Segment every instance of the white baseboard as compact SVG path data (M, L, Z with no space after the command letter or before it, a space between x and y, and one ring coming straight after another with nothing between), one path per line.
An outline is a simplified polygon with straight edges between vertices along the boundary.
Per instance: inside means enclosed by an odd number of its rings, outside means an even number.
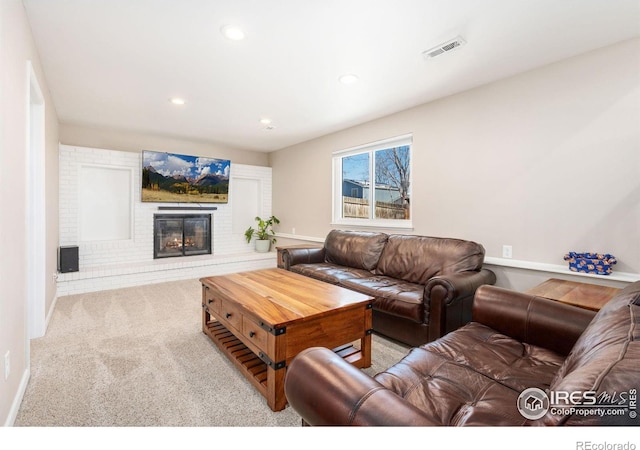
M20 407L25 393L27 388L30 377L30 368L26 368L23 374L18 390L10 408L8 416L4 424L5 427L10 427L14 425Z
M50 321L56 306L58 298L57 293L56 294L53 300L50 308L47 314L45 321L45 325L44 334L46 335Z

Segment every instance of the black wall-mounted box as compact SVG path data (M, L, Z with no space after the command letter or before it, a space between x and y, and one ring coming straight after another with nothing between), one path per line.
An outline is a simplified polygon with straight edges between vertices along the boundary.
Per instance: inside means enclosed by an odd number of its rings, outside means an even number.
M78 246L61 246L58 250L58 270L60 273L77 272L79 271L79 257Z

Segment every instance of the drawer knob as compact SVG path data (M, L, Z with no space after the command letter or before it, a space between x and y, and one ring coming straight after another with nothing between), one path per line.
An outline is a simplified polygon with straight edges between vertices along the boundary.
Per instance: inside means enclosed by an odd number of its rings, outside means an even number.
M212 302L215 300L212 299L208 299L208 304L214 303Z
M252 338L255 336L255 332L254 331L250 331L249 333L249 337Z
M227 319L231 317L232 315L232 314L227 312L225 315L225 316Z

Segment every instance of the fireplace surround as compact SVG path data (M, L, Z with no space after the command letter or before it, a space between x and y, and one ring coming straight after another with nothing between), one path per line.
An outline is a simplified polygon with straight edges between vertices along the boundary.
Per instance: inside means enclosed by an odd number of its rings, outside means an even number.
M154 214L154 259L212 254L211 214Z

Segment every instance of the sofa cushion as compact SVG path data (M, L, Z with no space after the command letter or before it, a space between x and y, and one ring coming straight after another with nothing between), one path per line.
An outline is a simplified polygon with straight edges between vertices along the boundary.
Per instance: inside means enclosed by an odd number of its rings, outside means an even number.
M315 263L313 264L297 264L290 267L291 271L332 284L339 284L346 279L354 279L362 277L371 277L371 272L361 269L355 269L334 264L328 263Z
M387 241L388 235L383 233L354 231L332 230L327 236L324 243L325 251L325 262L358 269L371 270L376 268L378 261Z
M545 389L549 387L556 373L564 361L565 357L547 349L525 343L500 333L485 325L475 322L470 323L436 341L425 345L429 350L440 354L472 369L485 376L518 392L530 387Z
M522 425L527 422L517 409L517 399L521 391L529 387L548 388L556 372L562 363L563 357L546 349L522 343L481 324L472 322L438 340L414 349L396 365L374 376L376 380L402 397L421 410L432 414L431 418L445 425Z
M390 235L377 264L376 273L418 284L426 284L428 280L435 276L467 271L475 271L480 270L484 261L485 248L475 242L457 239L406 235Z
M383 276L369 276L371 277L346 278L340 281L340 286L374 297L373 308L383 312L408 319L418 323L428 322L428 316L425 320L424 287L425 286Z
M572 392L596 391L599 399L606 399L621 400L621 391L640 388L640 371L637 366L640 356L640 283L634 283L619 293L601 309L579 338L556 375L550 387L551 390ZM547 425L584 425L620 422L620 417L612 416L603 417L582 415L556 415L550 412L541 420ZM628 396L627 391L623 395Z
M443 355L422 347L411 349L409 354L389 369L376 375L375 380L401 397L424 413L433 422L446 426L485 426L489 424L496 426L511 426L524 425L526 421L517 409L517 398L519 394L508 387L494 381L478 372Z

